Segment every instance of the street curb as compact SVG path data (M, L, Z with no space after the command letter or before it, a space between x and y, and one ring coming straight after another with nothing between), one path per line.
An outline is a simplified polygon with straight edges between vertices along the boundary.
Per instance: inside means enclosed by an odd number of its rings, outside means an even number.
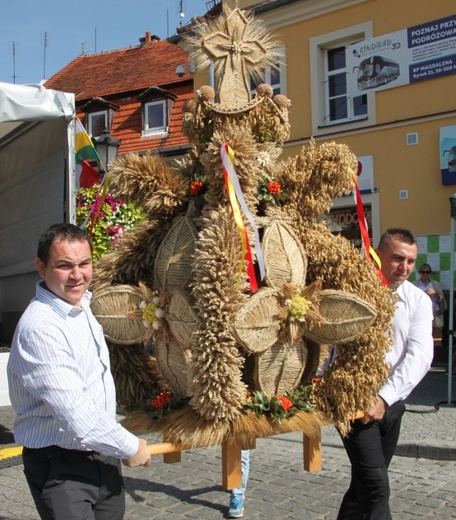
M23 460L21 455L16 456L3 459L0 460L0 469L3 469L19 465L23 463Z
M456 442L448 442L442 443L438 446L425 442L411 440L404 442L399 442L395 451L395 456L429 459L430 460L439 460L456 461ZM22 464L22 455L17 455L14 453L19 447L14 448L0 449L0 469L14 466ZM336 442L326 441L322 443L322 447L327 447L344 449L342 442ZM293 439L286 439L292 442L300 442ZM12 452L10 456L8 452Z
M428 442L412 441L414 440L401 443L399 442L394 455L400 456L429 459L434 460L445 460L452 461L456 460L456 442L445 441L447 442L441 442L440 446L433 445Z
M21 455L22 453L23 447L14 444L10 446L0 447L0 460L1 460Z
M456 442L443 442L438 446L425 442L409 440L403 442L399 442L394 453L397 456L428 459L431 460L445 460L452 461L456 460ZM343 443L330 442L323 442L321 446L326 447L339 448L344 449Z
M14 445L10 447L0 447L0 469L6 468L22 464L22 451L23 447L21 446Z

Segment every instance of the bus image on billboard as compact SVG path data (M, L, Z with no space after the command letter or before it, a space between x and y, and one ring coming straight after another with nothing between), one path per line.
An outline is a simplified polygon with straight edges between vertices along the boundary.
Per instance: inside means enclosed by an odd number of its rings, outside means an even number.
M448 172L452 173L456 173L456 146L454 146L449 149L450 150L446 150L443 152L444 156L447 152L448 154Z
M398 63L381 56L373 56L364 60L356 67L354 69L358 68L358 76L357 78L358 90L365 90L371 88L379 87L387 84L397 79L400 74L400 68Z

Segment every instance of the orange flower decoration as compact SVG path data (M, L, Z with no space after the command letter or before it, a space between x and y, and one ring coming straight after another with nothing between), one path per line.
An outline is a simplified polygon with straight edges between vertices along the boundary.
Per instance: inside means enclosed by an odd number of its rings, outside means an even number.
M293 406L293 402L288 397L284 396L277 396L276 398L280 403L283 409L288 412L292 407Z
M150 401L150 405L154 408L156 409L160 409L165 407L167 403L173 400L173 397L169 394L162 392L160 392L154 399Z
M281 190L281 185L277 182L269 182L266 187L269 192L276 195L280 194Z
M198 194L202 191L203 186L203 182L201 181L194 181L190 186L189 190L190 194L190 195L194 196Z

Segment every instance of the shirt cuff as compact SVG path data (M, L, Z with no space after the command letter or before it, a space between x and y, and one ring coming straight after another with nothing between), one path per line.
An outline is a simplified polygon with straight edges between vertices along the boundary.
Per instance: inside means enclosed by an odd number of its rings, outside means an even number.
M387 383L380 390L378 394L387 404L389 408L392 405L398 401L399 401L399 397L393 388Z
M127 439L125 439L125 443L118 452L121 454L120 459L127 459L135 455L138 450L139 446L139 438L129 432L128 431L129 435Z

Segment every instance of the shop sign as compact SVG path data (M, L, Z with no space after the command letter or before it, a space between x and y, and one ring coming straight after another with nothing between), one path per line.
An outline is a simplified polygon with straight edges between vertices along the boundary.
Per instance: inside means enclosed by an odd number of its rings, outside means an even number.
M358 215L356 206L346 206L348 207L332 208L329 213L325 215L324 219L328 227L333 234L340 234L349 240L354 246L360 250L362 249L362 240L360 232ZM371 244L372 246L372 209L370 204L364 204L363 206L368 226L368 231Z
M347 47L347 95L354 98L362 93L378 91L440 77L456 73L456 15L450 16L360 42Z

